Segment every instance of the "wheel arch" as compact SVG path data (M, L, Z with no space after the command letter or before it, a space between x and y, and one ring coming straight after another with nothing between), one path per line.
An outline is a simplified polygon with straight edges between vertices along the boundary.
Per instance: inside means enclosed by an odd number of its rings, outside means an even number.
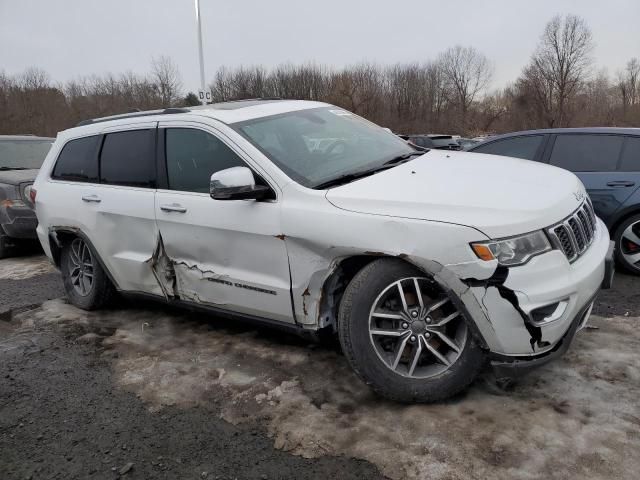
M418 262L414 262L407 254L393 255L367 252L363 254L346 257L337 262L337 266L325 280L322 286L318 312L318 323L336 332L338 328L338 313L343 293L347 286L360 270L374 261L385 258L395 259L419 270L435 281L452 300L456 306L463 314L472 334L481 348L488 350L489 348L483 335L465 303L451 286L444 284L441 278Z
M60 269L61 255L63 248L76 238L82 239L89 247L93 256L98 262L101 267L114 287L119 290L118 285L111 273L107 268L105 264L90 238L77 227L63 226L57 226L49 228L49 235L51 254L57 268Z
M394 258L392 255L364 253L341 258L337 263L333 270L325 279L322 285L318 310L318 324L330 328L334 333L337 332L338 312L343 293L347 286L359 271L372 262L381 258Z
M620 225L633 216L640 214L640 205L634 205L634 206L626 208L618 213L610 220L606 223L610 233L613 236Z

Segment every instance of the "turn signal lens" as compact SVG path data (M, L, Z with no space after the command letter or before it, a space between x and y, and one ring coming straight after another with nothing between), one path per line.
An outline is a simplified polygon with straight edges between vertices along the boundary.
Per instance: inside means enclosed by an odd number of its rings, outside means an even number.
M476 254L479 258L485 261L490 261L495 259L494 255L486 244L471 244L472 248Z

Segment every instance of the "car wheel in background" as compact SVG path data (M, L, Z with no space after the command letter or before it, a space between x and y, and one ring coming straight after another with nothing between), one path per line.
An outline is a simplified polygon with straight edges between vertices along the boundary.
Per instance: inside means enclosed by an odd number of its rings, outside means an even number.
M65 290L70 301L74 305L85 310L92 310L106 305L116 292L90 247L83 239L76 237L63 247L60 266Z
M9 246L7 240L7 236L2 232L0 232L0 259L7 257L9 253Z
M640 213L630 217L618 226L614 234L616 258L620 266L630 273L640 275Z
M380 259L371 263L361 270L348 285L341 302L338 327L340 340L345 356L358 376L375 391L382 396L395 401L408 402L433 402L449 397L465 389L475 378L484 364L484 354L475 342L465 318L440 286L421 271L398 259Z

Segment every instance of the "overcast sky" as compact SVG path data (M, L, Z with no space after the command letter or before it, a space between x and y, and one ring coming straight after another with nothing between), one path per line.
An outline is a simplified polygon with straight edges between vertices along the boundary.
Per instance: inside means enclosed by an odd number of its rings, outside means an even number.
M381 64L422 61L434 58L441 51L456 44L475 46L491 60L495 69L493 87L502 87L517 76L533 51L546 22L556 14L574 13L583 17L592 29L596 46L594 52L596 64L614 74L633 56L640 57L640 0L466 0L433 1L427 0L242 0L201 0L206 74L209 81L218 67L257 64L269 66L287 62L311 62L338 67L365 60ZM148 72L152 56L168 55L178 64L186 90L197 90L199 81L194 8L194 0L0 0L0 69L9 74L19 73L29 66L44 68L53 79L62 81L82 75L129 71Z

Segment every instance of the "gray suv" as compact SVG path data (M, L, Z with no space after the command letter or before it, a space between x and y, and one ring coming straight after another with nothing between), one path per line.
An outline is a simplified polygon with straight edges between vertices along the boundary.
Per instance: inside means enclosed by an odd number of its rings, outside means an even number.
M551 164L573 172L581 179L592 201L596 214L606 223L616 244L616 257L619 264L631 273L640 275L640 128L564 128L523 131L492 137L468 150L472 152L509 156Z
M29 196L29 191L46 156L54 140L53 138L25 135L21 136L0 136L0 259L10 254L11 248L24 241L37 239L36 232L37 220Z

